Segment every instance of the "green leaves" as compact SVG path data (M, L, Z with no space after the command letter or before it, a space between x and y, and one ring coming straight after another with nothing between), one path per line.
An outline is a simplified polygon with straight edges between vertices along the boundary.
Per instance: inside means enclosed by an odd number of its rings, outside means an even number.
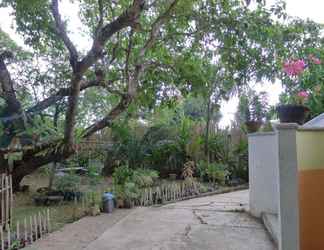
M3 2L3 6L8 6L12 7L16 22L17 27L17 31L24 37L25 43L35 49L42 51L46 51L47 49L55 47L56 49L63 50L63 46L61 42L57 37L54 30L54 21L51 14L50 9L50 4L49 0L4 0Z

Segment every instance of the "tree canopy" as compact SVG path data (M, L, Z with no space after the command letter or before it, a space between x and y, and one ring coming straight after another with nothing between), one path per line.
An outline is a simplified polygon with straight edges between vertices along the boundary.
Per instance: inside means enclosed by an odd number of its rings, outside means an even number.
M261 0L252 8L242 1L236 0L223 1L219 0L124 0L116 1L88 0L72 1L79 10L79 14L85 35L92 40L91 48L86 52L70 39L71 32L69 23L60 13L60 0L2 0L0 7L8 7L15 19L17 31L23 38L30 51L25 51L17 46L4 31L0 31L0 93L1 103L0 116L4 145L0 151L0 161L3 171L7 171L8 162L7 157L8 153L18 151L22 154L20 159L15 160L12 172L16 186L23 177L43 165L69 156L75 151L78 140L88 137L113 124L114 120L126 111L137 110L141 108L150 109L169 101L176 95L200 95L216 103L223 98L228 98L232 93L247 85L251 81L273 80L280 76L281 60L298 48L313 45L312 32L318 32L319 26L314 23L288 19L285 13L284 4L280 2L268 9Z

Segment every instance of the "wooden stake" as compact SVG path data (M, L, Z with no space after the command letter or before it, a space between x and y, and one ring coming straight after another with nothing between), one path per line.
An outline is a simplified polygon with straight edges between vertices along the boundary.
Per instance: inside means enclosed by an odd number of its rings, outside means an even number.
M48 233L47 225L46 220L46 212L44 211L42 215L43 219L42 217L43 221L44 234Z
M41 215L39 211L38 215L39 223L39 229L40 237L41 239L43 235L42 234L42 224Z
M8 245L8 249L11 249L11 230L9 224L7 224L7 237Z
M4 176L2 173L1 178L1 225L2 225L6 224L4 223L5 219L4 208L4 195L3 197L4 191Z
M50 212L48 208L47 211L47 220L48 232L52 231L51 230L51 225L50 216Z
M4 250L4 236L3 231L3 227L1 224L0 228L0 232L1 242L1 250L3 249Z
M35 236L35 240L39 239L38 238L38 232L37 221L37 217L38 216L34 215L34 222Z
M28 235L27 224L27 220L25 216L24 221L24 239L27 244L28 241Z
M13 201L13 197L12 182L12 177L13 176L9 175L9 180L10 196L10 209L9 207L10 212L9 210L10 218L9 218L11 222L13 218L12 216L13 214L12 215Z
M16 237L19 242L20 240L20 225L19 221L17 221L16 228Z
M30 216L30 242L32 243L34 241L33 236L33 223L32 216Z
M6 222L8 227L10 222L10 221L9 200L10 196L9 198L9 191L10 193L9 186L9 179L7 175L5 179L7 181L5 183L6 187Z

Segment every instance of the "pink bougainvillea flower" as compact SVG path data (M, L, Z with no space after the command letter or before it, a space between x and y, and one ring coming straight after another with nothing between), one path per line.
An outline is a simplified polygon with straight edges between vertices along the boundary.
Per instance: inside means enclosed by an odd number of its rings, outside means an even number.
M313 63L318 65L321 64L321 60L313 55L314 54L310 54L309 57L310 61L313 62Z
M297 93L297 96L301 98L306 99L310 96L309 95L306 91L301 91Z
M299 75L303 72L306 67L306 64L304 60L300 59L298 60L294 60L286 61L283 66L283 68L284 72L288 74L290 76L295 76Z

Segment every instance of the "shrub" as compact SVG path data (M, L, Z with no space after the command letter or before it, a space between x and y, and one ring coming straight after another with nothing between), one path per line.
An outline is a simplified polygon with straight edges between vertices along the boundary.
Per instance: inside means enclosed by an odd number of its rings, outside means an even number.
M240 140L238 144L234 146L233 151L233 155L235 155L236 159L236 164L232 167L231 172L231 178L241 179L247 182L249 177L248 174L248 144L247 140Z
M116 168L113 174L113 181L115 193L117 197L126 201L132 202L139 197L140 193L140 189L152 186L158 178L158 172L153 170L145 169L141 169L133 170L126 165Z
M226 178L227 180L228 173L226 165L219 163L212 163L207 166L206 172L209 179L210 180L215 183L217 182L221 184L225 184Z
M208 163L204 161L200 161L197 165L197 168L198 174L202 180L207 180L216 183L225 184L226 180L228 179L229 173L228 168L229 167L224 164L220 163Z
M125 199L129 201L135 201L140 195L140 191L138 187L135 183L131 182L126 182L128 183L125 183L124 191Z
M56 178L55 182L55 186L57 190L67 192L74 192L79 190L79 185L80 187L81 180L80 176L73 174L66 174L62 176Z
M96 185L100 182L101 178L102 178L100 174L101 170L99 166L92 161L90 161L90 163L87 169L88 170L87 175L87 176L89 179L89 183L91 186L95 186Z
M138 187L143 188L152 186L157 179L158 179L159 175L157 171L148 169L136 169L138 170L134 170L132 178L134 182Z
M128 165L125 165L115 168L114 172L112 178L113 176L113 181L114 185L125 185L126 182L131 178L133 174L133 170L128 167Z

